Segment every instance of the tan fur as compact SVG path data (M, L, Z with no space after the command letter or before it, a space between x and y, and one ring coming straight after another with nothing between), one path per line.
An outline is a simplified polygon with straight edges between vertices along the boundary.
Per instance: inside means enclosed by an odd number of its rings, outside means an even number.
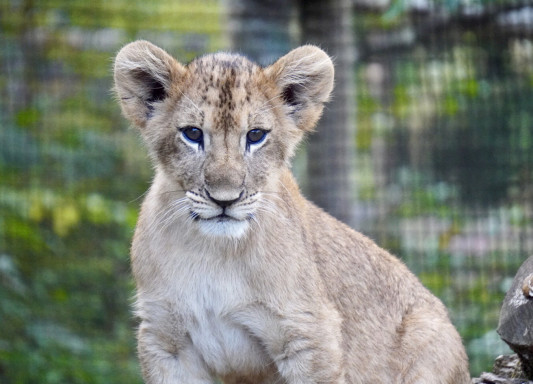
M326 53L313 46L298 47L269 67L261 68L241 56L222 53L201 57L186 65L180 64L162 50L141 40L123 47L115 61L115 87L124 115L139 128L154 162L156 175L142 208L132 246L132 266L137 288L137 313L141 320L138 337L139 354L145 381L151 384L211 384L217 376L227 383L373 383L432 383L461 384L469 382L467 360L462 344L441 302L425 289L400 261L369 240L308 202L300 193L288 167L295 148L305 132L312 130L333 87L333 66ZM261 143L247 142L247 133L256 128L269 131ZM190 126L203 130L203 141L190 141Z

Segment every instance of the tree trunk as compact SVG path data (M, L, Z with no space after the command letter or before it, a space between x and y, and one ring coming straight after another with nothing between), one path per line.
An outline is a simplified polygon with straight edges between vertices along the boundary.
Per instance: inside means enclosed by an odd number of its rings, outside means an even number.
M354 32L352 26L352 0L300 0L300 16L302 43L309 43L318 45L334 58L335 68L335 86L331 102L327 104L322 118L315 132L310 137L308 144L308 174L309 196L312 201L340 220L353 225L355 221L353 209L355 192L354 174L355 136L355 88L354 77L355 51Z

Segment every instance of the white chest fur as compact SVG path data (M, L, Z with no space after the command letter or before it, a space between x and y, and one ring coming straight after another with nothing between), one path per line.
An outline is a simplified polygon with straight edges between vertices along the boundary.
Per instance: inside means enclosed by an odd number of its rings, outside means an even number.
M181 331L188 333L193 348L200 356L210 370L220 375L235 373L259 372L270 363L260 344L239 321L239 316L246 312L248 304L255 302L242 263L242 255L229 256L218 247L204 247L193 249L166 242L165 246L159 242L159 258L164 255L165 264L154 270L159 276L152 276L149 283L158 286L146 289L139 288L140 317L153 316L167 316L165 323L171 322L176 313L183 320L179 326L187 328ZM163 301L169 308L162 313L156 314L143 313L142 302ZM175 325L171 325L168 329L174 329Z
M189 330L193 345L210 368L221 375L230 372L244 372L258 369L265 364L265 357L257 340L253 339L248 331L239 324L237 313L245 309L251 298L242 277L230 266L216 263L219 265L205 269L194 278L187 287L182 287L181 296L195 320Z

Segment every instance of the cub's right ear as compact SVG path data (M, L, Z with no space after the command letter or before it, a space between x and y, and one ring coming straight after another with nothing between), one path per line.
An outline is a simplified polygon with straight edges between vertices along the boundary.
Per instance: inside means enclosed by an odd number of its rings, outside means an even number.
M323 105L328 99L333 88L334 68L332 61L328 55L318 47L310 45L305 45L293 50L265 69L265 73L277 84L281 98L289 108L289 112L298 127L303 131L309 131L313 129L323 110Z
M133 124L140 128L144 127L152 115L156 104L173 95L177 90L176 84L185 76L186 70L183 66L162 49L146 41L137 41L127 45L120 50L116 57L114 65L114 88L119 100L123 114Z

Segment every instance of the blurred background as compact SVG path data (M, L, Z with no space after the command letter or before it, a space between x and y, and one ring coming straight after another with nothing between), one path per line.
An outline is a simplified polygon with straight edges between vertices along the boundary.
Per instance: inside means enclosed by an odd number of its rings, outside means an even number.
M127 126L113 97L111 69L114 55L125 43L141 38L150 40L185 62L203 53L230 49L240 51L266 65L299 44L316 43L336 58L337 86L316 133L305 142L295 160L294 171L308 197L400 257L449 308L451 318L463 337L474 376L491 367L494 356L509 351L496 334L500 305L518 267L533 250L533 2L504 0L225 0L221 1L165 0L0 0L0 383L142 383L135 353L135 320L131 313L133 290L128 261L129 246L142 196L151 181L152 170L136 132Z

